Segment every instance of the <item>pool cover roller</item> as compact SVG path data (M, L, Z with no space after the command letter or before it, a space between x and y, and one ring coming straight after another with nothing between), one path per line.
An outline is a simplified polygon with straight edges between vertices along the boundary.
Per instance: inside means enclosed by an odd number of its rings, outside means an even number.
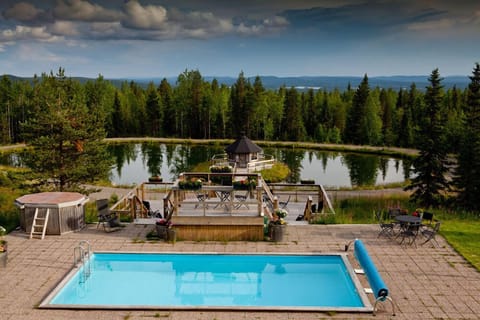
M356 258L363 269L366 275L376 299L380 299L383 300L388 297L388 289L385 284L374 264L369 255L362 241L357 238L354 243L354 253Z

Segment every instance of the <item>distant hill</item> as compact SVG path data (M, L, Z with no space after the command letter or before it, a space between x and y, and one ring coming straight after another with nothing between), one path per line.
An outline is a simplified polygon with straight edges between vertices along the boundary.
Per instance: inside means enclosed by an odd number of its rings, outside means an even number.
M264 87L268 89L277 89L283 86L288 88L295 87L300 90L306 90L310 88L317 89L325 89L329 91L336 89L343 91L350 85L352 88L356 88L364 77L350 76L308 76L290 77L260 76ZM416 84L418 90L423 90L429 85L428 76L380 76L376 77L369 77L369 83L371 88L379 87L380 88L391 88L395 90L404 89L408 89L412 83ZM112 82L116 87L120 87L122 83L133 81L143 87L147 87L148 83L153 82L158 85L164 77L140 78L134 78L114 79L105 79ZM460 89L465 89L471 81L467 76L446 76L442 82L443 86L448 89L454 86ZM237 79L236 77L227 77L221 76L217 77L211 76L204 76L204 80L211 82L215 78L219 83L229 86L233 85ZM19 77L12 75L6 75L13 81L25 80L32 81L34 78ZM94 78L72 77L82 83L95 79ZM167 77L168 82L172 85L175 85L177 77ZM249 77L250 83L254 82L255 77Z
M260 76L264 87L270 89L277 89L284 85L286 88L295 87L301 90L310 88L317 89L325 89L329 91L336 89L343 91L350 85L353 89L361 83L363 77L349 76L310 76L288 77L264 76ZM412 83L416 84L418 90L423 90L429 85L428 76L381 76L377 77L369 77L369 83L371 88L377 87L384 88L391 88L395 90L404 89L408 89ZM454 86L460 89L465 89L471 80L466 76L446 76L442 82L443 86L448 89ZM238 79L234 77L224 77L204 76L204 80L211 82L215 78L218 82L229 86L233 85ZM153 82L158 84L164 78L137 78L132 80L138 83L145 83ZM170 84L174 85L177 79L176 77L167 78ZM252 84L256 77L247 77Z

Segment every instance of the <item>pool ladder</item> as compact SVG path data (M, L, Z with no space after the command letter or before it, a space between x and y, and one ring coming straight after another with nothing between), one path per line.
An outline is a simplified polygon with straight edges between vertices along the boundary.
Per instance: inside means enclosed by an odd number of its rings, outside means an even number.
M91 268L90 257L91 247L89 242L83 239L74 249L74 267L79 267L83 265L81 276L79 278L79 283L83 283L87 280L91 273Z

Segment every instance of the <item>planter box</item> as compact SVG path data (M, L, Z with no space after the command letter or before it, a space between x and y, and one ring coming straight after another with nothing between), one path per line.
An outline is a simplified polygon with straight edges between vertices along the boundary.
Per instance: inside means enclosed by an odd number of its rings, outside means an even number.
M282 225L272 224L270 226L270 232L271 240L275 242L279 242L283 241L284 234L286 229L286 225Z
M167 233L168 227L163 225L156 225L156 229L158 238L161 239L167 239Z

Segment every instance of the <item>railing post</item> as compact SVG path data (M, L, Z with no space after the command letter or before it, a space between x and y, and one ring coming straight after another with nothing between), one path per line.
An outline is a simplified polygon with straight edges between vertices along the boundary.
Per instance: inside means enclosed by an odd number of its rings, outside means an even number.
M136 212L135 208L135 204L134 197L131 197L130 200L130 215L134 218L132 219L136 219L135 210Z
M324 213L324 196L322 190L322 189L319 185L318 190L318 212Z
M274 196L273 201L273 209L274 211L278 209L279 207L279 201L277 196Z
M313 200L311 196L308 196L308 201L307 199L306 207L304 213L304 220L309 221L312 219L312 204Z

